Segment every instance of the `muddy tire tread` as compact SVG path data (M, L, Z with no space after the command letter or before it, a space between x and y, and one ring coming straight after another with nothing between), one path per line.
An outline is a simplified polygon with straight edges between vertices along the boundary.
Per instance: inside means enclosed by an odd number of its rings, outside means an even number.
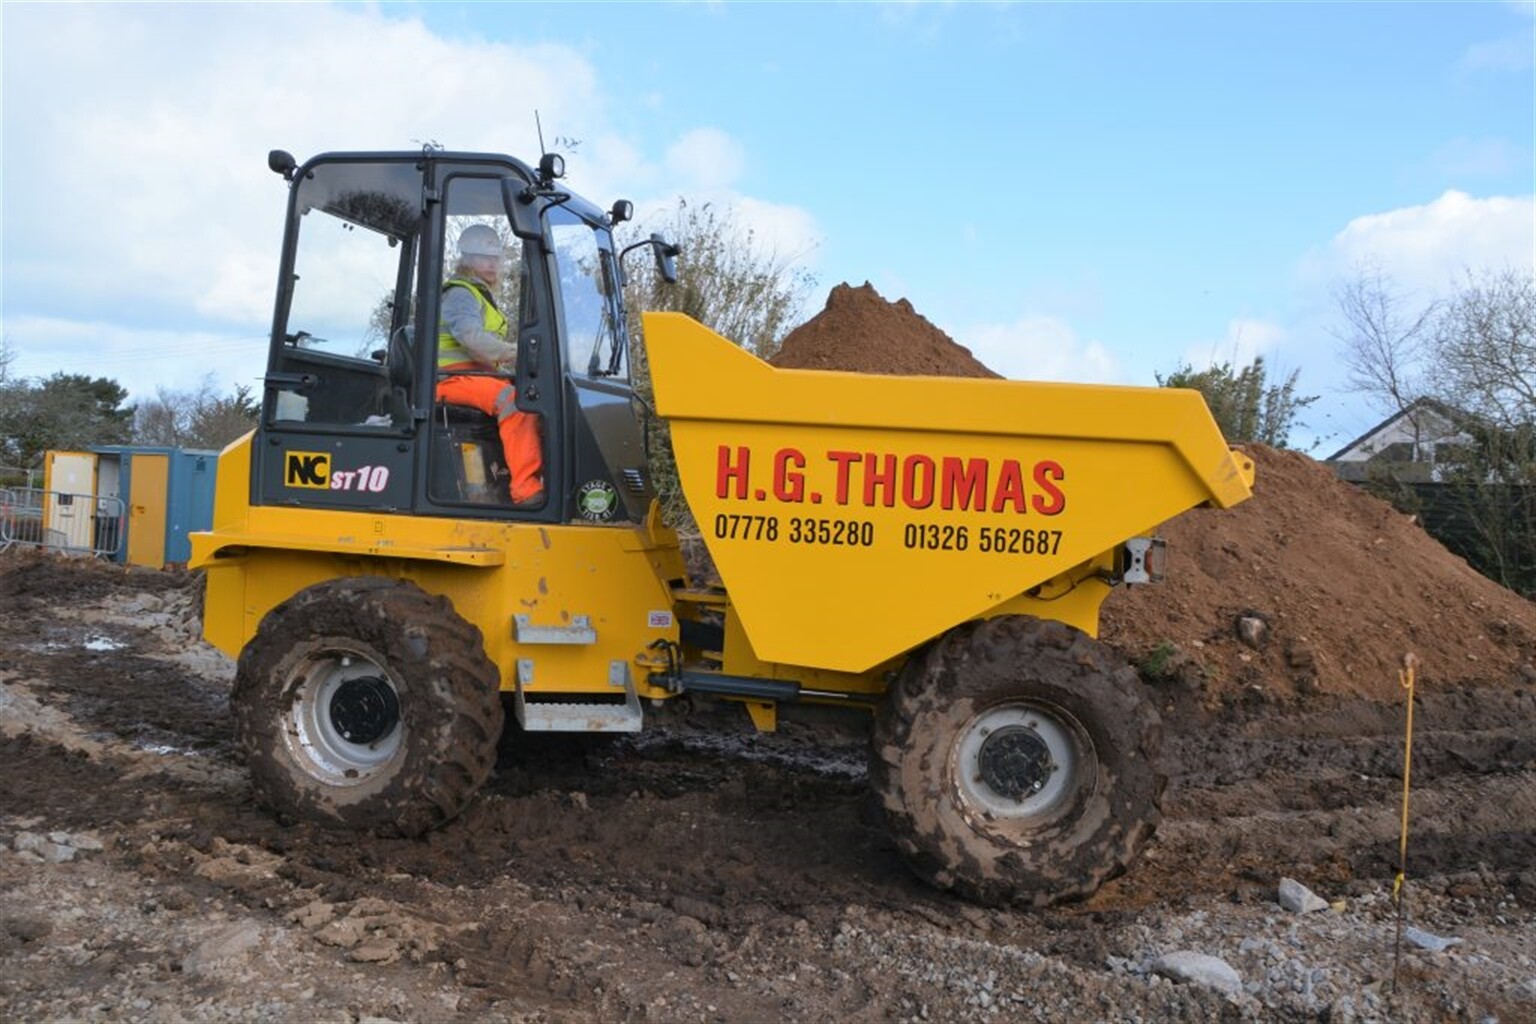
M498 672L485 654L480 630L457 614L447 597L428 594L413 582L383 577L350 577L327 581L303 590L270 611L239 657L232 701L237 741L244 751L258 802L285 816L394 835L416 836L459 814L491 772L503 724ZM286 750L283 734L291 699L284 695L283 660L295 646L328 637L360 640L377 649L400 679L402 713L408 728L401 766L366 793L332 792L306 776Z
M1004 616L959 626L913 657L899 675L879 713L872 737L870 783L886 815L889 834L914 871L928 883L986 905L1048 905L1088 896L1127 867L1140 852L1160 821L1160 801L1167 779L1157 767L1162 728L1135 671L1105 645L1062 623L1021 616ZM948 749L943 730L958 731L971 708L993 704L1019 685L1068 709L1086 726L1097 751L1103 799L1101 824L1025 848L1011 848L968 828L944 824L946 795L942 769L932 762Z

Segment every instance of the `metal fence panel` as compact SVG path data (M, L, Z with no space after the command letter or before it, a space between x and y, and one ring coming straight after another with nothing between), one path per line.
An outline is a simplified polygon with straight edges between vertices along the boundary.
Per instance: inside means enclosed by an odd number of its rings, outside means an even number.
M39 547L64 553L112 558L119 549L125 529L125 507L122 499L24 487L0 488L0 551L15 546Z

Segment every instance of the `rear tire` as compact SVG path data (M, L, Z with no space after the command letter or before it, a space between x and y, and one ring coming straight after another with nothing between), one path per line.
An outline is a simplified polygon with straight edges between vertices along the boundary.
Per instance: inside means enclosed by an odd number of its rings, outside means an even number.
M245 753L258 802L282 814L326 824L414 837L446 821L460 812L492 770L503 719L497 670L484 653L481 632L458 615L446 597L429 595L412 582L372 577L335 579L306 589L270 611L240 656L232 699L237 739Z
M1165 779L1154 767L1161 741L1161 724L1135 673L1112 650L1065 624L1019 616L1007 616L959 626L909 661L889 693L872 736L871 780L892 836L914 871L929 883L980 903L1044 905L1085 897L1126 869L1157 825Z

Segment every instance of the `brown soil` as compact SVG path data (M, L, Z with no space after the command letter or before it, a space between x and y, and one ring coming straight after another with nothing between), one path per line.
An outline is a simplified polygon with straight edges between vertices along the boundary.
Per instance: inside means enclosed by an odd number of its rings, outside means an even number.
M1117 591L1104 606L1102 636L1126 649L1158 676L1174 677L1216 699L1344 694L1391 701L1400 695L1399 667L1408 652L1420 659L1419 685L1438 688L1455 685L1528 685L1536 681L1536 605L1478 574L1410 519L1301 454L1255 445L1246 449L1257 465L1254 497L1230 510L1194 510L1166 524L1161 531L1169 546L1167 580L1161 585ZM1266 623L1265 636L1252 647L1237 640L1236 622L1247 615Z
M1515 688L1433 689L1421 696L1410 857L1410 921L1465 944L1440 954L1408 947L1391 990L1401 722L1395 705L1320 695L1303 704L1204 708L1167 690L1165 819L1144 862L1082 904L1032 912L979 909L917 883L873 819L864 776L864 724L790 719L779 734L755 736L738 709L710 703L649 712L647 733L610 743L506 733L492 778L463 815L419 840L384 839L280 820L256 806L230 735L230 665L195 640L195 581L80 562L0 555L0 593L33 595L0 615L0 1014L12 1019L659 1021L1052 1019L1309 1020L1528 1020L1536 1008L1530 929L1536 924L1536 701ZM1234 997L1156 977L1150 963L1177 949L1221 957L1241 975L1245 989ZM1275 884L1291 875L1335 903L1335 909L1301 916L1277 908ZM48 863L21 849L26 835L80 848L68 863Z
M972 354L920 315L905 298L889 303L867 282L858 288L844 283L832 288L824 310L786 336L771 364L781 368L834 370L874 374L931 376L1000 377L977 360Z
M1254 446L1249 450L1258 467L1254 497L1231 510L1195 510L1170 522L1160 531L1169 544L1168 579L1158 586L1121 590L1104 605L1102 637L1126 650L1152 676L1181 683L1212 701L1265 700L1327 693L1393 700L1399 692L1399 666L1410 651L1420 659L1419 679L1424 686L1536 684L1536 605L1482 577L1408 519L1302 454ZM906 375L997 376L902 300L888 302L867 284L834 286L823 311L787 337L774 365ZM1254 647L1239 642L1235 626L1241 617L1259 618L1266 627Z

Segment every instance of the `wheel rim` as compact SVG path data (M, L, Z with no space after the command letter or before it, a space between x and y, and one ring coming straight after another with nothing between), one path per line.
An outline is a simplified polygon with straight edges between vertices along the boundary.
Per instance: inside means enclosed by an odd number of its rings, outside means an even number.
M291 753L307 773L317 780L333 786L360 785L387 768L401 749L405 729L400 714L399 686L378 658L363 649L345 649L332 646L303 655L293 670L291 720L286 737Z
M956 797L972 826L984 831L1024 832L1041 830L1071 814L1084 794L1092 792L1097 780L1097 763L1088 733L1074 717L1054 705L1018 700L990 707L973 716L961 731L952 750L950 769Z

